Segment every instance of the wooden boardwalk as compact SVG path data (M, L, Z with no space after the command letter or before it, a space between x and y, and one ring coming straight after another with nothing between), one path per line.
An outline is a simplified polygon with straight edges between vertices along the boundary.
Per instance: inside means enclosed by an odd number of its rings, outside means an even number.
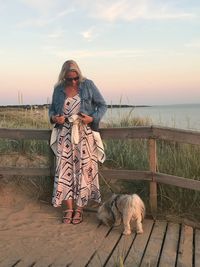
M63 239L59 236L61 244L66 241L66 253L60 250L56 260L51 257L53 253L45 248L45 241L42 246L41 253L42 257L39 258L38 252L34 246L34 240L28 253L32 255L32 261L29 256L28 261L24 256L6 257L0 264L1 267L45 267L49 266L62 267L66 266L77 267L87 266L94 267L103 267L101 266L112 267L116 266L147 267L200 267L200 230L184 225L163 221L155 221L147 219L144 220L144 233L140 235L133 233L129 236L125 236L121 234L121 227L109 228L103 225L99 225L90 220L91 214L84 221L84 222L78 226L81 233L78 242L81 246L81 250L77 252L75 243L70 243L70 232L73 237L73 230L75 226L70 226L68 232L63 233ZM46 234L42 228L38 235ZM4 255L6 252L14 255L13 252L5 250ZM60 225L62 232L65 226ZM53 241L53 237L49 238L49 242ZM15 250L18 248L13 246L11 249ZM67 249L71 251L68 254Z
M195 267L200 267L200 230L194 230L192 227L161 221L144 220L144 234L140 235L134 234L130 236L125 236L121 235L113 229L111 229L106 233L104 232L104 238L102 242L99 246L89 258L89 261L83 266L113 266L152 267Z

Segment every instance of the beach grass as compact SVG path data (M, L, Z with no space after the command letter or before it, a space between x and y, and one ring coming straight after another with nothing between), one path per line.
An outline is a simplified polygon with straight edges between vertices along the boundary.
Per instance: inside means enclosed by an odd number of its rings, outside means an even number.
M28 128L45 129L49 129L51 126L49 122L48 114L48 110L46 107L38 109L32 107L29 109L22 108L18 107L20 108L0 108L0 127L3 128Z
M199 179L200 175L200 167L199 163L200 147L187 144L182 144L175 142L158 140L157 143L158 168L159 172L194 179ZM149 170L148 155L148 144L147 140L141 140L104 140L107 159L103 166L109 168L143 170ZM47 141L23 140L11 140L1 139L0 144L1 166L22 166L24 163L27 167L40 166L48 166L49 162L47 159L49 154L49 146ZM187 217L200 220L200 216L198 212L200 205L200 193L197 191L179 188L178 187L158 184L158 202L159 208L158 212L161 214L173 214L178 216ZM26 128L49 129L51 128L48 118L48 111L46 108L37 110L27 110L21 109L17 110L9 109L0 109L0 128ZM110 181L110 185L115 193L138 193L144 200L147 206L147 211L149 208L149 183L141 181L127 182L114 182ZM28 179L21 177L16 182L24 186L29 179L32 187L27 185L27 188L35 188L37 193L38 198L46 196L50 198L52 182L52 177L38 177ZM151 122L150 118L135 118L130 112L130 116L122 116L116 120L112 120L103 124L103 127L122 127L145 126L150 126ZM102 191L110 190L101 178Z

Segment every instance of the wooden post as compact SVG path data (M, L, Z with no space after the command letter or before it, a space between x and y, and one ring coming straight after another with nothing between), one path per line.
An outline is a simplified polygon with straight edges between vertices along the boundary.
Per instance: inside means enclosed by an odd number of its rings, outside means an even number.
M155 180L154 182L154 173L156 172L157 164L156 146L156 139L151 139L153 138L149 139L149 164L150 170L152 173L152 180L150 183L150 206L152 215L154 218L156 211L157 213L157 184Z

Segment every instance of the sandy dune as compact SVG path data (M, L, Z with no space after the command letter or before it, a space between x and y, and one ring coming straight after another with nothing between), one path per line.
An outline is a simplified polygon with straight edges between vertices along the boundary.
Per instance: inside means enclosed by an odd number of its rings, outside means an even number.
M61 208L54 208L48 203L34 201L18 192L15 192L15 188L8 188L0 192L0 267L17 266L17 267L26 266L39 266L43 267L48 266L83 266L88 262L88 257L99 243L101 242L102 236L101 231L97 231L98 223L95 213L87 212L84 215L84 222L78 225L65 225L61 223L61 219L62 213Z

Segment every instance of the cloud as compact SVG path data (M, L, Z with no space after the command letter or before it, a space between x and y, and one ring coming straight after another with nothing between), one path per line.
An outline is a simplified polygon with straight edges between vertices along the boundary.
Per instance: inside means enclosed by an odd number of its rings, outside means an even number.
M82 32L81 31L81 35L84 36L82 37L88 41L90 41L94 39L97 35L95 31L95 27L92 27L87 30Z
M69 14L75 12L75 8L71 7L73 8L70 8L63 10L58 13L56 17L59 18Z
M35 18L31 18L27 20L19 22L16 26L17 28L30 27L28 26L39 27L43 27L48 25L58 20L62 17L66 15L74 12L76 10L73 8L69 8L71 9L66 9L60 12L59 12L53 16L47 15L49 16L43 17L45 16Z
M30 18L17 24L17 27L35 26L36 27L44 27L65 16L76 11L76 10L85 17L92 17L92 18L110 22L112 22L120 20L124 21L145 20L160 20L191 19L196 17L196 15L187 11L180 7L174 6L172 1L156 0L109 0L111 1L103 0L99 1L89 0L75 0L69 5L68 1L54 0L18 0L22 3L38 13L38 17L34 18ZM80 34L87 40L90 41L93 37L94 29L90 29Z
M62 1L58 0L59 1L51 0L18 0L27 7L34 11L34 17L33 16L26 20L19 22L16 26L19 28L21 28L29 26L38 27L42 27L46 26L75 11L75 9L71 4L70 8L68 4L62 4ZM37 15L35 15L36 12Z
M83 0L77 0L76 3L79 3L80 6L87 11L90 16L112 22L118 20L132 21L137 19L154 20L178 19L185 19L194 18L195 14L187 12L183 10L175 8L171 5L172 6L166 4L166 1L144 0L124 0L112 1L114 0L109 1L101 0L103 1Z

